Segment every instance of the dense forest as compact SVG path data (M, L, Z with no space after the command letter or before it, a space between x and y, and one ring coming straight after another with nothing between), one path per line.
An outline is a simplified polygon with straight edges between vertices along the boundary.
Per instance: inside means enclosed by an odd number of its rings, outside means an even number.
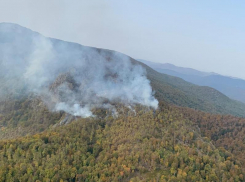
M164 101L178 106L191 108L194 109L214 114L231 115L241 117L245 117L245 104L231 99L225 95L214 89L210 87L204 86L198 86L185 81L180 78L168 75L159 73L156 71L141 63L147 71L147 76L151 82L152 88L154 89L156 98L160 101Z
M0 139L15 138L21 136L34 134L45 130L51 125L55 124L62 118L64 114L57 112L50 112L43 102L39 99L31 96L20 99L8 99L0 100Z
M208 137L217 147L221 147L229 151L234 154L234 155L237 159L242 165L244 168L245 166L245 154L244 156L245 148L245 120L244 118L240 118L229 115L213 115L211 114L198 111L193 111L192 109L184 108L178 108L181 113L183 113L183 116L188 119L192 121L193 123L197 124L201 131L202 135Z
M212 139L202 136L197 125L191 119L187 119L188 113L182 114L179 109L162 103L159 110L155 111L139 106L133 111L121 106L118 110L118 117L114 117L106 113L106 110L98 110L94 112L100 117L83 119L79 118L67 125L52 127L45 131L31 136L27 136L15 139L2 140L0 143L0 181L244 181L244 176L243 163L236 159L232 153L213 144Z
M167 88L153 81L151 85L157 89L156 96L160 102L158 110L153 110L139 105L131 109L119 104L115 105L118 114L114 115L107 110L99 109L93 109L94 117L83 119L79 117L72 117L72 122L67 124L63 123L68 114L62 112L50 112L41 99L30 95L21 99L5 99L0 101L0 181L244 181L245 169L245 159L244 154L245 150L244 133L245 119L229 115L212 114L184 107L177 106L165 101L166 95L162 97L161 90ZM186 98L176 94L177 101L181 102Z
M150 80L146 80L151 92L159 102L159 107L155 109L135 104L140 102L122 102L115 100L102 99L103 101L91 108L91 114L85 118L79 117L72 112L65 112L61 109L57 110L46 103L48 99L42 99L45 95L39 95L35 92L28 92L24 94L27 88L14 77L14 83L1 71L0 84L3 92L0 98L0 181L12 181L16 182L23 181L37 182L44 181L48 182L65 181L106 182L127 181L136 182L141 181L162 182L166 181L173 182L213 181L232 182L245 181L245 128L245 104L232 100L215 89L197 86L178 78L159 73L145 65L125 55L119 54L132 62L132 66L141 64L145 70L144 74ZM72 55L77 55L76 59L80 60L80 53L86 50L90 50L85 57L89 68L91 60L103 60L107 63L120 62L115 51L87 47L77 44L49 38L44 38L49 40L58 55L57 60L62 60L66 63L70 61ZM51 80L45 89L53 97L46 97L60 102L73 100L78 102L72 103L82 107L84 94L75 89L82 88L87 88L87 84L80 86L73 84L74 79L70 79L68 72L62 72L55 80ZM1 39L5 46L11 46L16 54L7 56L13 56L14 61L17 57L23 64L31 51L32 36L40 35L17 25L7 37L4 32L1 36L10 39ZM116 72L112 71L104 75L103 79L112 79L112 83L123 83L117 77ZM91 100L96 104L99 99L95 94L87 98L85 103ZM69 92L59 92L60 85L65 85ZM61 57L65 47L68 51L70 56ZM109 103L112 110L102 106ZM73 97L62 97L74 92ZM11 89L17 86L13 93L4 87ZM10 45L19 45L19 53L16 47ZM91 50L97 57L91 57ZM21 44L15 44L20 39ZM111 65L105 72L110 71ZM117 85L118 91L122 88ZM23 40L27 46L23 46ZM132 86L127 92L131 92ZM139 96L135 94L131 98Z

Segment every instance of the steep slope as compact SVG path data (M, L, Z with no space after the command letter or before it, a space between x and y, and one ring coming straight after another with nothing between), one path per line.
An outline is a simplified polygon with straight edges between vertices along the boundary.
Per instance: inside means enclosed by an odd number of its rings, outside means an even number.
M225 116L223 121L228 123L223 125L215 120L216 116L201 112L200 116L196 120L197 111L176 107L183 106L209 112L230 114L244 116L245 105L230 99L212 88L196 86L178 78L159 73L147 66L127 56L108 50L87 47L77 44L54 39L47 39L52 42L44 46L41 50L47 45L52 47L58 61L54 67L45 67L49 72L44 71L48 74L58 71L53 80L46 85L49 94L43 99L36 90L32 89L33 93L26 89L25 84L21 84L21 78L7 77L0 72L0 80L3 87L0 93L7 97L0 97L0 163L0 181L63 181L174 181L244 181L244 158L241 162L234 155L242 155L244 150L243 145L239 148L244 130L240 130L236 127L243 126L244 121L240 119L233 124L229 121L230 116ZM139 65L143 66L157 98L161 101L157 110L152 107L144 107L140 102L132 105L116 100L105 99L92 94L92 104L104 104L111 107L95 107L91 109L92 117L83 118L57 110L53 110L52 104L45 104L51 99L62 103L70 101L70 94L79 100L81 95L74 95L74 91L84 88L90 88L87 80L78 83L79 75L74 74L76 67L68 70L56 70L56 66L67 61L71 63L71 58L76 59L79 67L80 60L84 58L90 63L99 63L91 76L99 74L101 63L105 60L111 67L111 63L123 61L122 57L130 60L130 67L125 67L132 69L131 64L144 73ZM11 32L2 31L0 41L1 51L6 48L10 54L0 58L13 60L13 69L8 71L22 72L22 66L28 59L33 50L32 42L33 38L41 35L19 26L10 24ZM119 72L114 72L108 68L102 80L111 80L109 85L122 82ZM229 134L239 137L232 145L232 150L225 146ZM51 52L33 51L47 60L46 54ZM12 51L12 44L16 39L21 40L20 45L16 44ZM94 50L82 58L80 53L88 50ZM125 76L126 80L134 81L134 77ZM141 81L139 85L132 84L143 91ZM100 90L103 90L103 85L96 83ZM133 92L134 87L129 87L128 92ZM112 65L117 66L121 69L123 65ZM69 47L69 53L64 52ZM7 26L0 26L0 30ZM16 91L11 93L12 87ZM47 55L53 57L52 53ZM37 78L42 78L43 74ZM148 95L148 90L144 94ZM229 132L234 128L234 132Z
M156 96L159 101L163 100L168 102L174 104L185 107L189 107L207 112L214 113L229 114L237 116L245 117L245 104L238 102L228 98L228 97L221 93L216 90L209 87L200 87L180 79L170 76L164 74L160 74L152 69L146 65L140 63L134 59L130 58L133 64L141 64L146 70L148 79L150 80L154 91L156 91ZM102 55L106 55L108 60L112 56L114 51L107 50L103 49L98 49L94 49ZM78 47L81 45L71 43L67 43L72 47ZM55 40L55 44L59 44L60 40ZM60 42L64 43L63 41Z
M213 73L202 72L194 69L178 67L168 63L164 64L159 63L155 63L148 61L142 60L138 60L149 66L158 72L181 78L191 83L201 86L208 86L218 90L219 91L224 94L233 99L241 102L245 102L245 80L225 76Z
M145 67L147 71L148 78L151 80L151 84L153 88L156 92L155 94L158 100L164 100L170 103L180 106L185 107L189 107L195 109L200 110L211 113L229 114L244 117L245 115L245 105L242 103L231 99L226 96L213 88L207 87L198 86L185 81L179 78L159 73L148 67Z
M213 143L216 147L221 147L231 152L243 167L245 167L245 143L244 139L245 129L245 119L232 116L214 115L207 113L191 110L193 109L176 107L175 108L171 108L183 114L183 118L190 120L199 127L202 134L204 136L208 137Z
M13 87L17 87L17 94L13 93L15 97L9 96L7 100L5 96L0 98L1 103L0 112L0 125L1 129L0 134L0 138L12 138L28 134L32 134L44 130L50 126L62 121L65 115L59 111L53 110L45 106L45 102L41 102L40 103L40 98L36 98L35 94L31 96L29 95L22 96L26 91L23 84L20 84L19 78L13 77L8 78L1 73L7 73L3 70L5 72L0 72L1 91L0 95L5 94L1 92L9 93L9 89ZM146 65L139 62L125 55L122 55L131 61L133 65L142 65L146 71L147 76L150 81L156 97L160 101L165 101L169 103L184 107L188 107L203 111L212 113L229 114L237 116L245 117L245 105L239 102L234 101L212 88L196 86L181 79L163 74L158 73ZM35 49L33 38L41 36L41 35L28 29L12 24L0 24L0 52L7 49L9 52L8 56L2 57L0 54L1 59L9 59L15 61L8 64L16 63L10 66L14 69L12 70L7 70L15 73L23 71L21 65L23 65ZM93 48L89 48L75 43L65 42L60 40L48 38L54 50L59 56L59 63L63 60L68 62L71 57L78 60L81 59L80 54L88 49L93 51L91 55L87 54L85 58L89 61L100 61L102 58L112 62L119 57L115 57L115 51ZM107 74L106 79L111 79L113 84L115 82L116 76L115 74ZM48 75L56 69L48 67ZM54 83L56 78L59 78L58 73L54 81L49 83L49 87ZM108 103L108 100L101 100L102 105ZM100 69L98 68L92 72L93 76ZM69 54L64 52L65 49L70 49ZM69 93L73 92L68 83ZM93 102L96 102L100 99L94 99L92 95ZM14 50L10 49L13 43L14 45ZM40 82L36 80L30 80L36 83ZM69 100L69 97L62 100L63 101ZM20 40L17 45L16 40ZM121 53L118 61L122 61L120 57ZM127 92L132 92L133 86L132 89ZM117 91L121 91L120 87ZM42 119L42 115L46 116ZM39 100L38 103L34 100ZM50 53L45 51L44 53ZM53 113L50 111L56 111Z
M197 127L193 125L191 121L183 119L181 114L164 106L164 109L156 112L148 111L141 107L136 108L135 113L122 107L117 119L110 117L99 119L80 119L68 125L56 128L46 132L29 137L20 138L15 140L0 141L0 180L3 181L61 181L123 181L209 181L244 181L241 165L235 161L233 156L225 150L216 148L208 139L201 136Z

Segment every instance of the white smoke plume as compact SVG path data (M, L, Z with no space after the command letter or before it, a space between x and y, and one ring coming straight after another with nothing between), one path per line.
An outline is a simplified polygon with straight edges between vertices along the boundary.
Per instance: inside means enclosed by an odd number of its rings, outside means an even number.
M113 103L121 103L128 105L140 104L154 108L158 108L158 102L153 95L149 80L146 77L145 70L139 65L131 62L129 57L120 53L111 51L92 48L45 37L28 29L12 24L1 23L0 26L0 80L2 84L0 94L3 96L5 92L15 95L28 94L33 93L41 97L49 106L53 111L64 111L75 116L88 117L92 115L91 109L96 108L107 108Z

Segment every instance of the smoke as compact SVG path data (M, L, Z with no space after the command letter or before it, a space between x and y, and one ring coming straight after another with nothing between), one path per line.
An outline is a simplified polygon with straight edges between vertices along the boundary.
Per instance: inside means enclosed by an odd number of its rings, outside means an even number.
M64 111L75 116L87 117L92 116L92 108L113 108L112 104L117 102L127 105L131 105L140 104L154 108L158 108L158 102L153 95L149 80L147 79L145 70L139 65L131 61L129 57L123 54L112 51L92 48L45 37L28 29L12 24L0 24L0 80L2 84L0 95L8 94L19 95L27 95L31 93L41 97L51 110L56 111Z

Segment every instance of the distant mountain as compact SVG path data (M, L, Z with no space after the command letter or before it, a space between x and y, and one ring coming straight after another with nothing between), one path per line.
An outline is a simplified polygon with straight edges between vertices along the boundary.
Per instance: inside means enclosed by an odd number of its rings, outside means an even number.
M245 171L244 143L245 119L235 117L230 115L245 117L245 104L231 99L213 88L205 86L198 86L177 77L161 73L140 62L126 55L114 51L83 46L78 44L45 37L21 26L13 24L0 24L0 160L0 181L244 181ZM201 76L206 74L190 69L184 71ZM227 116L213 115L208 113L228 114ZM140 101L131 106L130 101ZM155 104L159 106L156 110Z
M201 87L190 83L178 78L164 74L159 73L145 64L141 63L126 55L114 51L83 46L79 44L45 37L40 34L28 29L15 24L0 23L0 60L4 61L3 67L12 68L7 70L0 66L0 79L2 88L0 91L11 93L7 90L14 88L21 97L21 93L26 91L24 87L25 84L29 85L29 93L33 91L38 94L43 90L45 91L45 102L52 102L49 106L56 110L61 110L77 114L77 109L79 101L83 101L80 107L108 104L108 99L112 99L116 96L122 96L125 98L140 99L150 92L150 88L141 94L132 94L132 93L143 89L139 86L144 79L136 79L134 85L130 85L135 77L132 74L132 79L129 77L132 73L137 75L140 69L136 69L132 66L126 69L129 64L124 64L124 60L130 60L133 65L142 65L146 71L146 75L150 81L153 90L158 101L165 101L178 106L187 107L211 113L228 114L245 117L245 104L232 100L218 91L209 87ZM72 86L67 82L63 87L59 87L62 98L53 97L49 98L52 92L43 89L42 85L50 86L61 73L66 73L70 72L76 80L80 82L77 88L82 90L72 89ZM199 76L209 75L209 74L190 69L185 69L184 72ZM150 98L144 99L139 102L148 102ZM11 109L8 109L9 115L11 117ZM101 98L107 96L107 100ZM174 66L167 65L169 68ZM18 80L23 79L25 82ZM97 74L102 74L102 77ZM90 84L93 80L93 85ZM125 87L123 90L121 86Z
M213 88L205 86L199 86L186 81L182 79L177 77L164 74L158 72L145 65L145 68L147 72L147 77L151 80L151 84L155 92L156 98L160 101L165 101L172 104L183 107L187 107L211 113L222 114L229 114L242 117L245 117L245 107L244 103L230 99L230 98L218 91Z
M190 68L179 67L169 63L157 63L153 62L140 59L137 60L141 62L142 62L147 65L151 67L156 70L167 70L172 71L178 74L179 73L187 75L203 76L207 76L216 74L217 73L213 73L203 72ZM174 74L173 76L175 76Z
M187 81L200 86L208 86L216 89L222 93L235 100L240 101L245 103L245 80L230 77L221 75L214 73L202 72L194 69L188 68L178 67L172 64L166 63L156 63L139 59L139 61L140 61L149 66L158 72L181 78Z

